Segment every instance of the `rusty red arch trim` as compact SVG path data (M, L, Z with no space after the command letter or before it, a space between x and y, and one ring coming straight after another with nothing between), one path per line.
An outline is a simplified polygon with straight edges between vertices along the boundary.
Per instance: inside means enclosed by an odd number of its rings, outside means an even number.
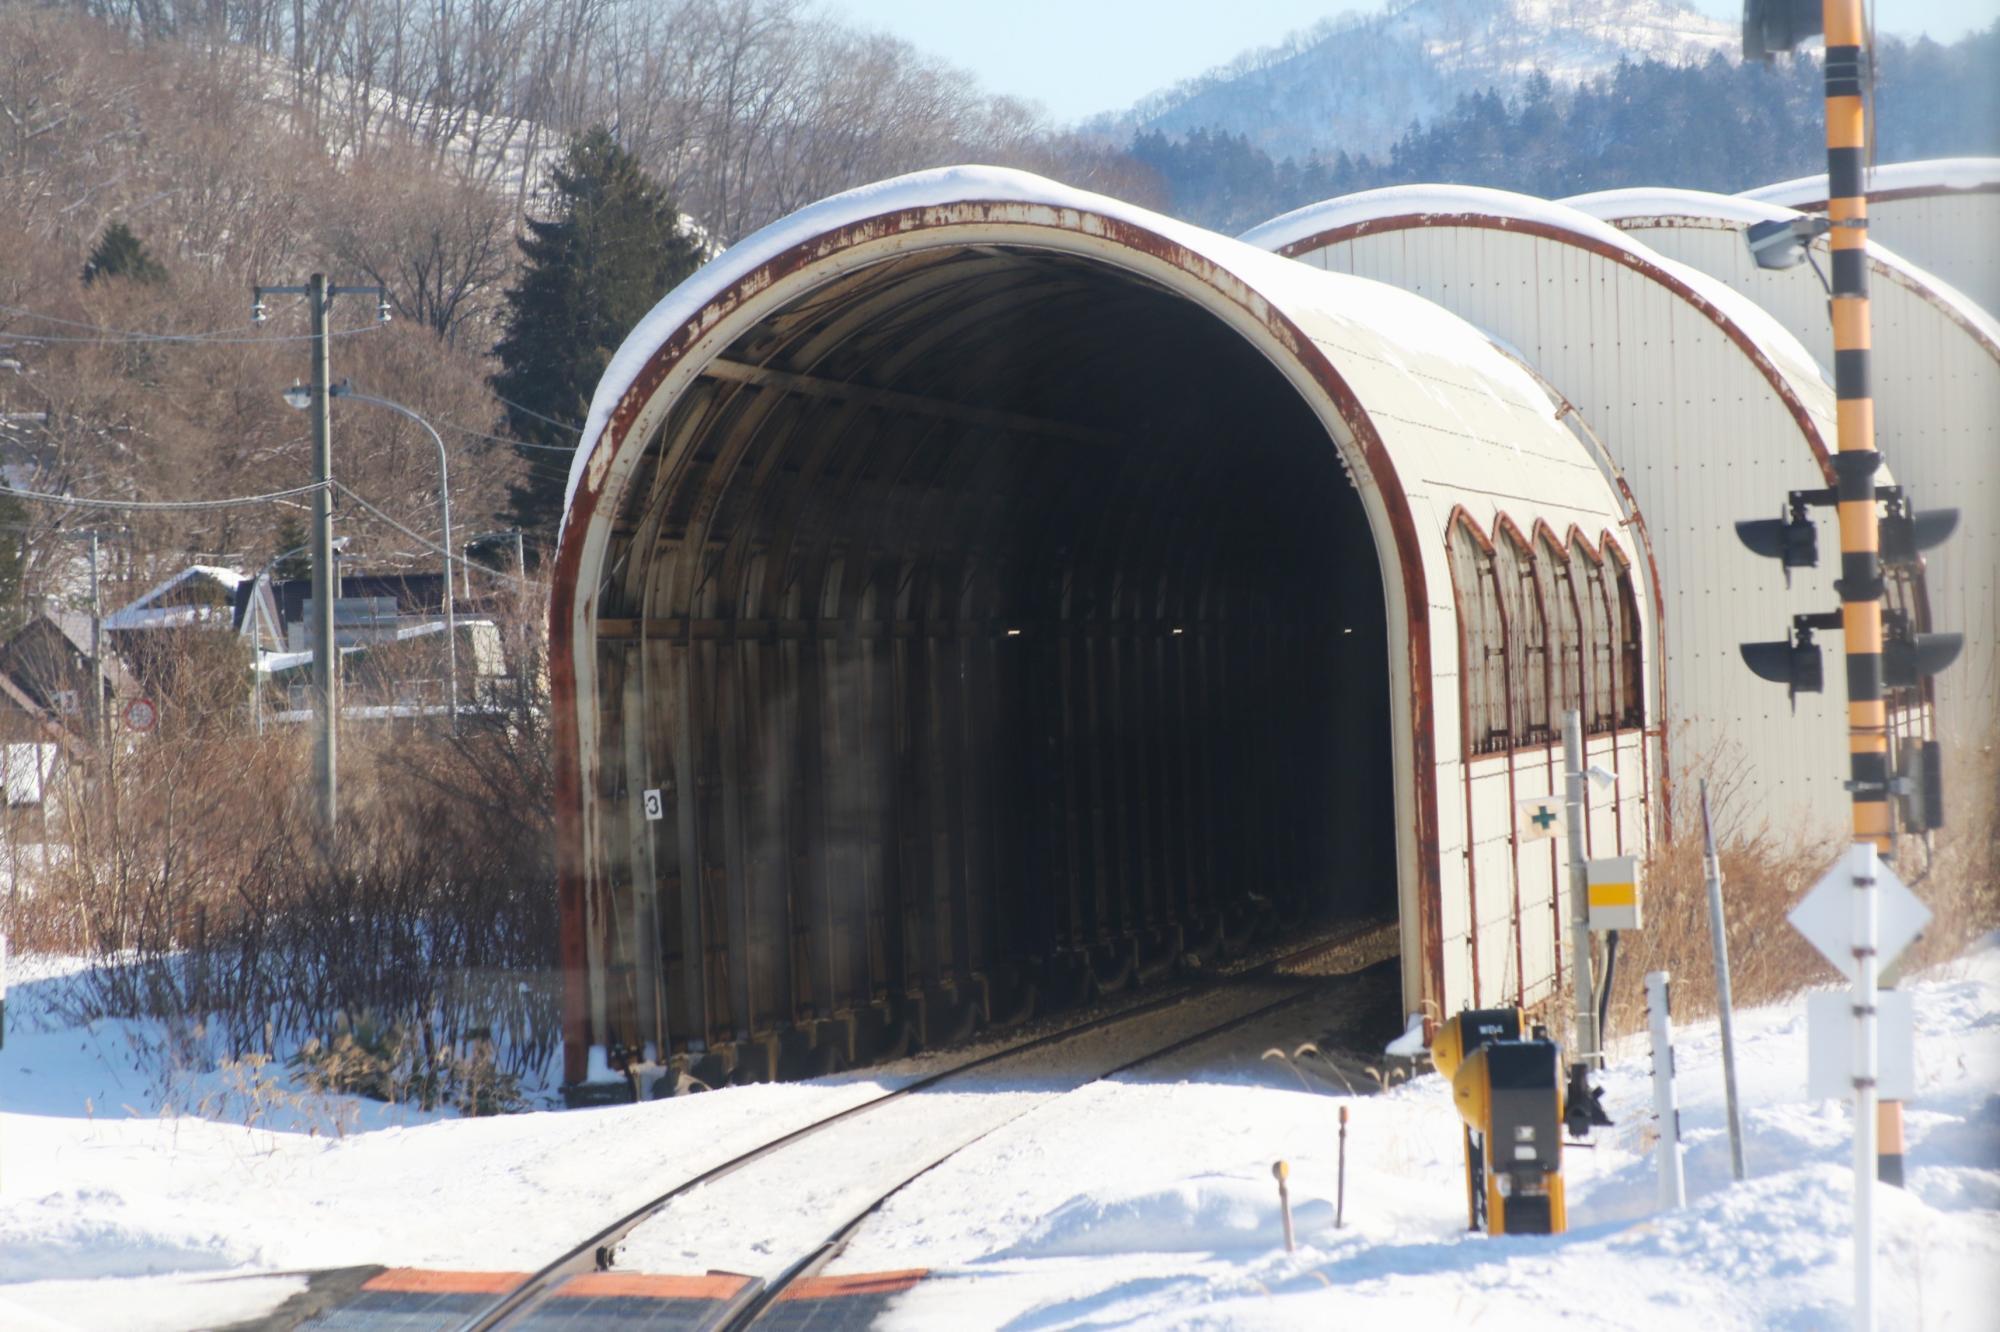
M933 234L938 248L949 247L953 228L1006 225L1018 230L1027 245L1034 233L1083 234L1159 260L1190 275L1241 308L1246 320L1262 324L1327 396L1346 425L1381 498L1403 587L1411 694L1411 745L1418 929L1425 956L1418 961L1421 993L1429 1003L1441 1003L1444 990L1441 857L1439 843L1434 729L1430 720L1432 668L1428 586L1416 520L1389 450L1358 397L1321 348L1281 310L1233 272L1233 282L1258 300L1245 304L1218 277L1224 266L1159 233L1121 218L1058 206L1066 227L1019 218L1020 201L968 200L893 210L827 230L788 248L730 283L654 349L610 411L606 425L577 464L581 469L561 527L551 577L550 670L553 707L555 838L566 1081L583 1079L590 1044L586 933L588 924L583 827L585 780L580 768L575 624L587 536L606 496L611 458L646 441L632 439L632 427L673 370L693 351L714 325L707 312L733 310L779 282L859 245L900 235Z
M1452 226L1517 233L1580 248L1631 269L1672 292L1715 324L1761 372L1796 422L1828 484L1835 481L1828 444L1806 408L1778 368L1739 324L1676 276L1638 254L1589 235L1539 221L1481 213L1441 212L1400 214L1344 224L1290 241L1275 251L1296 260L1316 250L1378 233Z
M1910 269L1885 261L1874 248L1873 241L1868 256L1871 274L1914 293L1938 310L1967 333L1996 361L2000 361L2000 343L1991 332L1969 317L1961 306L1941 298L1936 288L1913 279ZM1740 230L1743 224L1727 218L1695 214L1640 213L1605 221L1623 231L1628 224L1644 224L1666 230ZM1989 192L2000 193L2000 185L1994 185ZM1800 208L1793 211L1814 211ZM1824 201L1817 208L1824 209Z
M1494 554L1494 543L1484 530L1478 520L1461 504L1455 504L1447 517L1446 528L1447 533L1455 526L1463 526L1469 531L1484 554L1490 556Z

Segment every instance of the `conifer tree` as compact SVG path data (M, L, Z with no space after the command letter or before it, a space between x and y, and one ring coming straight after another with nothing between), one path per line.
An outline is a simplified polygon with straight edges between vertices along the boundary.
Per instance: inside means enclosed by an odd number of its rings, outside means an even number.
M668 195L601 125L573 139L561 165L553 169L554 199L549 218L527 222L529 234L519 242L525 260L518 284L507 293L507 329L495 349L502 366L492 383L508 405L508 424L517 439L545 446L574 446L592 394L617 345L658 299L700 265L700 246ZM567 465L563 454L525 447L519 450L530 465L526 478L511 491L513 521L548 545L558 525Z
M166 271L147 251L142 241L121 221L113 221L103 232L82 270L81 279L87 287L101 278L121 276L136 282L155 283L165 280Z

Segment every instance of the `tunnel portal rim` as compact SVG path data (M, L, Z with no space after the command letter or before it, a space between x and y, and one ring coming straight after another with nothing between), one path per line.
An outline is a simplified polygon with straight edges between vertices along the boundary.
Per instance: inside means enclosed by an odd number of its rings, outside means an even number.
M1428 581L1416 518L1387 441L1326 350L1286 311L1284 299L1215 258L1143 222L1066 203L970 198L887 210L817 232L737 274L649 349L595 436L587 436L574 466L551 575L549 635L559 935L566 1084L584 1080L594 1039L590 894L609 889L589 871L600 801L587 798L598 747L583 718L585 678L595 700L598 608L613 522L661 426L701 373L744 333L848 273L917 252L993 245L1068 255L1156 285L1202 310L1265 357L1322 426L1366 514L1384 596L1391 709L1391 776L1397 808L1397 900L1406 1001L1436 1003L1445 992ZM1408 778L1394 771L1408 755Z

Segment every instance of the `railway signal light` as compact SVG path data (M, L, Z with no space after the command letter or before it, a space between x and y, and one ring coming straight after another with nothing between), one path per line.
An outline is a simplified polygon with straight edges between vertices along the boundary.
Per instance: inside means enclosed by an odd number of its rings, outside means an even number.
M1959 633L1921 633L1908 631L1906 623L1900 634L1892 632L1886 635L1882 651L1882 677L1885 688L1914 688L1925 678L1944 670L1954 662L1962 649L1963 635Z
M1831 615L1832 625L1825 624L1826 616L1794 616L1794 637L1784 640L1740 644L1739 649L1745 663L1759 678L1787 685L1789 698L1795 703L1798 693L1822 693L1824 686L1824 670L1821 651L1813 636L1814 629L1838 627L1838 612Z
M1469 1225L1492 1234L1555 1234L1566 1230L1561 1131L1565 1123L1576 1124L1566 1116L1558 1048L1538 1026L1523 1040L1520 1009L1465 1010L1440 1026L1431 1050L1434 1065L1451 1083L1455 1105L1464 1123ZM1588 1093L1583 1123L1606 1122L1594 1093Z
M1898 496L1892 499L1879 521L1878 536L1881 561L1888 565L1907 566L1916 564L1922 552L1934 548L1950 537L1956 529L1959 518L1958 510L1949 508L1917 512Z
M1791 569L1817 567L1818 551L1816 527L1805 511L1805 506L1796 493L1792 496L1790 516L1782 518L1738 521L1734 527L1740 540L1751 552L1764 557L1779 559L1789 587Z
M1821 0L1745 0L1743 15L1743 58L1746 63L1754 61L1770 64L1775 53L1790 51L1804 41L1821 34L1824 23Z

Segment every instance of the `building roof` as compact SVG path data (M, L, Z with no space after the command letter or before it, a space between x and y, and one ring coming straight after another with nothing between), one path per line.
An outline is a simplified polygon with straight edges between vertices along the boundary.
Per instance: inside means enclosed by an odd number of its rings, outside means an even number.
M1871 199L1882 194L1923 195L2000 190L2000 157L1955 157L1886 164L1874 167L1867 174L1867 189ZM1827 175L1822 172L1743 191L1741 198L1790 207L1820 207L1827 202Z
M120 631L156 629L203 622L214 617L214 612L224 607L233 607L235 594L247 577L239 571L222 566L192 565L158 584L125 606L103 617L102 626L105 630ZM203 582L212 583L224 598L213 606L191 603L175 603L169 599L177 591L191 584Z

